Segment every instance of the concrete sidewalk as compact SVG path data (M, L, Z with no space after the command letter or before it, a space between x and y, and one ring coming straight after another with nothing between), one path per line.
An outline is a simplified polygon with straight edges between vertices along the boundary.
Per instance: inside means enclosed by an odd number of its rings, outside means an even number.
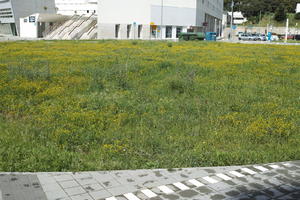
M200 168L174 169L140 170L110 171L97 172L63 173L0 173L0 200L103 200L144 200L148 199L163 200L202 200L210 199L214 200L231 199L257 199L261 200L266 199L300 199L300 161L295 161L291 162L275 163L261 165Z

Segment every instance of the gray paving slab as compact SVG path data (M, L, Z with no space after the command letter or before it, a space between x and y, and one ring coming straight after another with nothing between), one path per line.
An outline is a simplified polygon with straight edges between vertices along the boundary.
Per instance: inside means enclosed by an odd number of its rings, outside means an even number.
M225 167L199 168L173 169L137 170L112 171L94 172L63 173L59 172L49 173L0 173L0 200L46 199L51 200L65 199L76 200L94 200L110 198L121 199L134 200L138 199L142 200L151 199L172 200L176 199L183 200L187 199L192 200L211 199L215 200L222 199L290 199L300 199L299 195L300 187L300 161L291 161L293 162L273 163L269 164ZM141 192L147 189L151 194ZM151 198L147 195L155 194L155 197ZM165 189L160 189L161 185ZM130 192L129 196L125 197Z

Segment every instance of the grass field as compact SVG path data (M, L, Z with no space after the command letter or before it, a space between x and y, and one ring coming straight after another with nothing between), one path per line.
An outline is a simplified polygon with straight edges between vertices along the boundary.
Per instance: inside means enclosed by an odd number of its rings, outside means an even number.
M247 164L300 159L300 46L259 45L195 42L172 43L160 42L100 41L78 42L74 41L42 41L38 42L0 42L0 171L65 171L152 168L167 168Z

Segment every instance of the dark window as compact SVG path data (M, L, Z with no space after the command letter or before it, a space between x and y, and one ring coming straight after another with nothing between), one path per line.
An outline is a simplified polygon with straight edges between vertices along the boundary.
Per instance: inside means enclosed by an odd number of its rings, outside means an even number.
M166 38L172 38L172 26L167 26L166 29Z
M115 38L119 38L120 24L116 24L115 27Z
M131 25L127 25L127 38L130 38L131 34Z
M138 25L138 38L141 38L142 29L142 25Z

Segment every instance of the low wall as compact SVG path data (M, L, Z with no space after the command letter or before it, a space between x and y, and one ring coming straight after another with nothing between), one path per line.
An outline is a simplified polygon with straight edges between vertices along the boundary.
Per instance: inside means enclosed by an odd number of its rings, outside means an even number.
M234 31L237 32L244 32L259 33L266 34L268 30L267 27L254 27L240 26ZM270 30L269 31L277 34L284 35L286 31L286 27L274 27ZM289 28L289 34L300 34L300 26L298 29L293 27L294 28Z

